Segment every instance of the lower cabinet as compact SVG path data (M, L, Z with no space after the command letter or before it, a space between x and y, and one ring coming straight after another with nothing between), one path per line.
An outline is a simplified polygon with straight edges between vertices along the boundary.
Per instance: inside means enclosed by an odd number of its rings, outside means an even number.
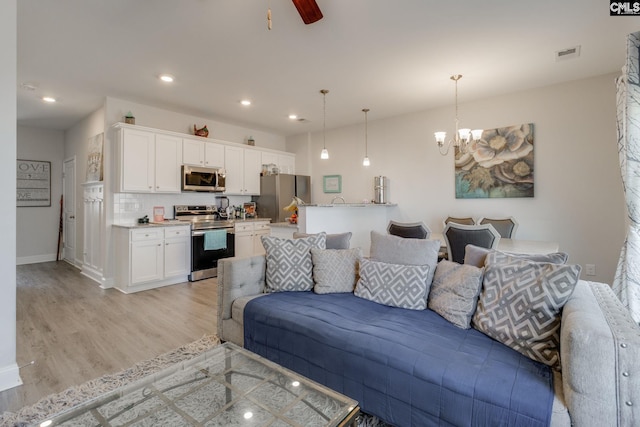
M270 235L270 227L269 222L265 220L266 221L246 221L236 222L235 227L235 256L239 257L264 254L265 250L261 241L261 236L266 235Z
M130 293L178 283L187 282L190 269L190 226L151 227L135 228L114 227L115 232L116 256L116 280L115 287L126 293Z

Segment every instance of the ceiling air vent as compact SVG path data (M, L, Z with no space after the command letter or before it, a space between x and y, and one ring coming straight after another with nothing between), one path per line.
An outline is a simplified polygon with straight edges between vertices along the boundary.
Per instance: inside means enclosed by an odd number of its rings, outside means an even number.
M558 51L555 52L556 56L556 61L561 61L576 58L580 56L580 45L569 48L568 48Z

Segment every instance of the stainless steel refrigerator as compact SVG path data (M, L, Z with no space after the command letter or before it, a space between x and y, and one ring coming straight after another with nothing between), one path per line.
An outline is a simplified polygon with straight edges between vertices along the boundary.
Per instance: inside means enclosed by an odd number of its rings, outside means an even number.
M291 212L284 211L283 208L289 205L292 201L294 197L298 197L308 204L311 202L310 195L311 189L309 176L286 174L276 174L272 175L261 176L260 187L260 196L254 198L256 205L257 212L259 217L267 218L271 218L272 222L285 222L287 218L291 216Z

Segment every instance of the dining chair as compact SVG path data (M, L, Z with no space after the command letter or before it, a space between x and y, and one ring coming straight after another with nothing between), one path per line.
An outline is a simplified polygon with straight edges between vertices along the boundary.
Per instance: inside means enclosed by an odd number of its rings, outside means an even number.
M446 225L443 233L443 237L447 246L448 260L462 264L464 263L465 251L466 244L471 244L477 246L490 249L495 249L501 237L497 230L491 224L477 225L467 225L451 222Z
M428 239L432 231L422 222L404 223L391 220L388 225L387 230L388 234L389 234L405 238Z
M466 217L460 218L452 217L448 216L444 221L445 228L447 224L451 222L459 224L468 225L476 225L475 220L471 217Z
M488 218L484 217L479 220L478 224L489 224L493 225L498 232L502 238L508 238L510 239L515 237L515 233L518 227L518 224L514 217L496 218Z

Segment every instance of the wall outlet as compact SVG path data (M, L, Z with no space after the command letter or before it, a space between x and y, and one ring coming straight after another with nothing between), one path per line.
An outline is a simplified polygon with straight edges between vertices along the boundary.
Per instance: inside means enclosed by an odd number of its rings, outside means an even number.
M595 276L596 274L596 268L595 264L586 264L585 267L585 274L588 276Z

